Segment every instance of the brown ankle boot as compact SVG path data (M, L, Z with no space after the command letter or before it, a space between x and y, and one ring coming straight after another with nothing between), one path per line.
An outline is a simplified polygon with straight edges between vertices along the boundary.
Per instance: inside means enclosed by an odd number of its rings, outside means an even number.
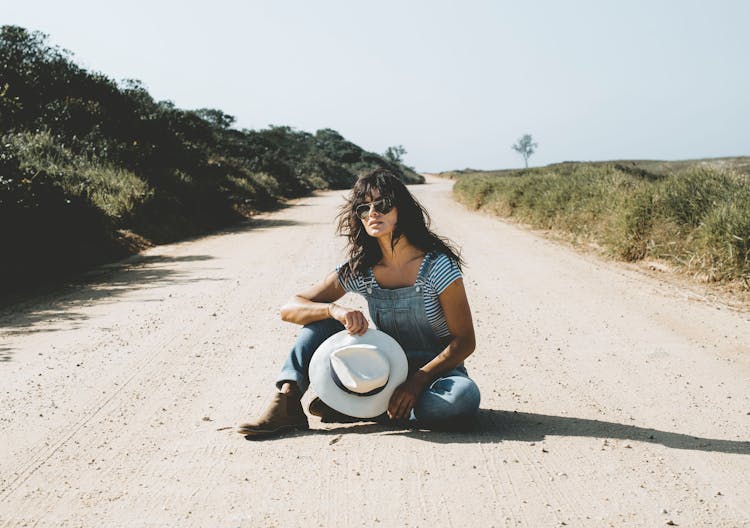
M294 429L309 429L308 419L303 410L299 394L294 392L287 394L277 392L266 410L258 419L239 426L238 432L246 436L271 436Z
M337 411L326 404L318 397L315 397L308 406L308 411L311 415L320 417L322 422L327 423L352 423L362 421L362 419L349 416Z

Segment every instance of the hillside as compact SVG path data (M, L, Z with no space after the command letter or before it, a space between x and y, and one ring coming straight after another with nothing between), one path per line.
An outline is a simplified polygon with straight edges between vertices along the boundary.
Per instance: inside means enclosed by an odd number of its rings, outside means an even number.
M279 125L259 130L233 129L234 117L212 107L185 111L169 101L156 101L138 80L117 81L77 66L70 53L50 43L46 35L14 26L0 27L0 213L0 240L5 254L0 262L0 294L125 255L152 244L169 242L223 227L315 190L349 188L360 171L385 166L410 184L424 180L410 169L356 145L331 128L310 133Z
M525 169L478 170L469 168L457 170L444 171L436 174L441 177L455 179L469 175L498 176L520 176L527 173L532 174L541 170L562 170L586 166L594 168L611 167L618 167L624 170L643 174L647 177L657 178L688 169L698 167L703 167L713 169L728 169L744 174L750 174L750 156L707 158L688 160L617 160L582 162L570 161L552 164L542 167L536 167Z
M704 282L718 283L735 291L746 292L750 291L750 156L676 161L624 160L600 162L566 162L536 168L490 171L465 170L445 172L439 176L455 179L454 196L468 207L526 223L534 227L552 231L575 243L595 248L612 257L629 261L649 260Z

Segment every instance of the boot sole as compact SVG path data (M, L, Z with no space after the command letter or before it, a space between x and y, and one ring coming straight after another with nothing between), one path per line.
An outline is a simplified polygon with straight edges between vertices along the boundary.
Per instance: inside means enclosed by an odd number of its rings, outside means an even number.
M297 424L283 425L275 429L271 429L265 430L245 428L241 426L237 429L238 433L247 437L252 437L271 436L296 429L301 430L309 430L309 423L303 423L301 424Z

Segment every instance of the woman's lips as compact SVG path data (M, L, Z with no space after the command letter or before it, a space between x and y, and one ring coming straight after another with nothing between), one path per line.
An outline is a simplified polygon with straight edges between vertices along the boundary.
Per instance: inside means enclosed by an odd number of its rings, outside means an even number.
M368 225L370 225L370 227L374 227L382 224L384 222L377 221L376 222L372 222Z

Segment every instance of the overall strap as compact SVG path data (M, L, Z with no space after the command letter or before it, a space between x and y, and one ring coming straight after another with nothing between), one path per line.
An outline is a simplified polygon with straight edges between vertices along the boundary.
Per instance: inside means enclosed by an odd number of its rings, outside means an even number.
M415 284L416 291L419 292L426 286L428 277L431 270L436 260L436 254L434 251L430 251L425 254L425 256L420 268Z

